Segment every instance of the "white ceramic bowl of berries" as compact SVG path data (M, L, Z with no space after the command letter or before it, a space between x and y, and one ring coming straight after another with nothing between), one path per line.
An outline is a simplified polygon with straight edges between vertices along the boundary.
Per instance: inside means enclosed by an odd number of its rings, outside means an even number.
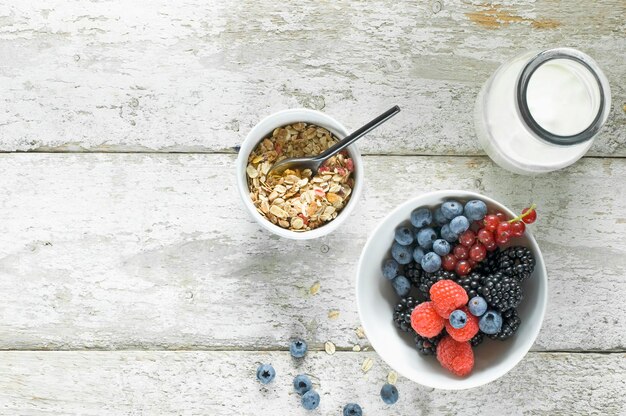
M360 257L357 272L357 302L361 321L369 341L383 360L400 374L420 384L433 388L456 390L478 387L500 378L517 365L531 348L540 330L546 309L548 292L546 268L539 247L529 230L537 216L534 205L516 212L489 197L468 191L449 190L426 193L404 203L391 212L370 235Z

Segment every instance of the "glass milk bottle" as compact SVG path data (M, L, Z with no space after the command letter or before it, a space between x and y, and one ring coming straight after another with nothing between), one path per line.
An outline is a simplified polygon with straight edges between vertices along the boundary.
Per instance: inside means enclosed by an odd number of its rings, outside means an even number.
M539 52L527 52L516 57L499 67L483 87L477 98L474 115L476 132L480 142L488 155L501 167L520 174L533 174L553 171L573 164L587 152L599 130L607 120L611 104L611 97L608 81L594 60L582 52L568 48L557 48Z

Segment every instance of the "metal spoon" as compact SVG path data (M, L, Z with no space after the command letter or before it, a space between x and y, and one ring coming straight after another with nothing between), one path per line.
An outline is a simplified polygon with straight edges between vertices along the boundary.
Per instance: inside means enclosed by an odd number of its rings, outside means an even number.
M315 174L325 161L353 143L389 119L400 111L400 108L396 105L366 124L320 154L316 156L308 157L287 158L276 163L271 167L267 175L268 177L272 175L280 174L287 169L301 169L299 170L310 169Z

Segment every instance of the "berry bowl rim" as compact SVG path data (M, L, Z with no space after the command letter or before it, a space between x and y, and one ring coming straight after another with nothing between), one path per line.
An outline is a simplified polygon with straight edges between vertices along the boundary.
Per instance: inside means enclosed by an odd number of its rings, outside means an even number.
M401 355L406 349L406 341L399 338L403 337L391 322L391 312L394 304L389 304L386 316L389 316L388 325L397 336L390 337L377 330L372 321L381 319L382 312L371 307L372 301L377 296L387 303L379 289L381 281L391 287L388 281L381 276L380 268L393 239L393 230L407 220L412 210L422 206L435 206L446 200L455 199L465 200L480 199L487 203L488 207L501 210L511 217L515 217L514 212L496 200L476 192L459 190L440 190L425 193L406 201L398 206L382 219L368 238L359 258L356 275L356 299L360 321L371 345L384 362L401 375L417 383L427 387L446 390L460 390L478 387L494 381L508 373L524 358L534 343L541 329L547 307L548 291L548 283L547 272L541 251L535 239L527 227L524 244L535 254L536 264L532 278L535 282L537 298L534 303L536 309L525 314L533 314L534 319L531 323L522 319L522 325L530 325L525 330L527 338L521 339L516 333L513 348L504 344L511 343L513 338L496 345L499 350L506 350L504 357L492 368L487 368L478 374L474 371L466 377L457 377L441 367L434 356L423 357L414 349L415 356L422 360L431 360L435 363L426 363L419 369L410 367ZM381 244L383 233L386 239L390 236L385 253L381 254L374 246ZM382 260L376 266L376 272L372 271L373 264L378 259ZM502 341L488 340L494 344ZM524 302L529 302L525 297Z
M303 108L293 108L276 112L265 117L254 126L247 135L242 144L237 156L236 165L237 185L241 200L248 213L265 229L281 237L294 240L308 240L322 237L334 231L345 222L357 205L362 193L364 180L363 163L358 147L354 144L350 145L347 150L354 163L354 185L348 202L340 212L335 219L313 230L300 232L288 230L274 224L258 212L249 195L246 171L248 156L259 142L276 128L298 122L304 122L316 125L327 129L340 140L349 134L347 129L337 120L325 113L315 110Z

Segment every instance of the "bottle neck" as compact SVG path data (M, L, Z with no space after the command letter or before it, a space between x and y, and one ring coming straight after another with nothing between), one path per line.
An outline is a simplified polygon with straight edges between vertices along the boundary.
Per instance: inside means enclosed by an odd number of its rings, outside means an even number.
M523 122L538 138L553 144L564 146L575 145L592 139L602 127L607 109L605 89L603 81L598 74L600 70L592 59L580 52L569 48L558 48L544 51L530 59L521 72L516 85L516 103L518 112ZM532 108L529 104L529 85L539 69L545 64L555 60L568 60L580 65L585 74L590 79L598 102L593 108L595 115L591 114L591 122L581 130L574 134L562 135L548 130L546 125L542 125L537 118L537 113L533 116Z

